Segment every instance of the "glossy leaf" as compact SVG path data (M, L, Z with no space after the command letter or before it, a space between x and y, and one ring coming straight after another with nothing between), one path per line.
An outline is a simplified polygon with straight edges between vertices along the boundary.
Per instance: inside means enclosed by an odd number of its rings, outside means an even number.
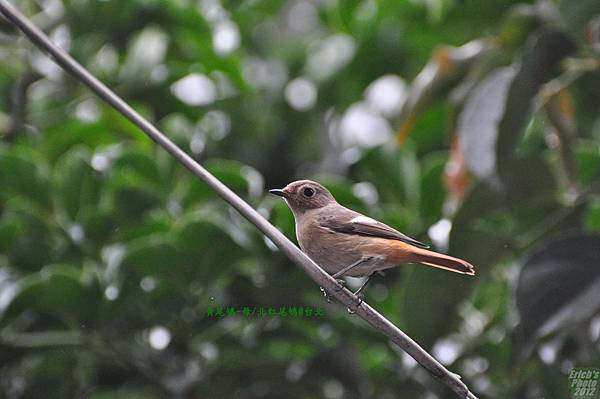
M503 67L492 71L484 80L479 83L467 100L458 120L458 129L460 141L460 146L463 152L466 163L472 173L476 176L483 179L494 179L497 167L496 146L498 139L498 125L505 111L508 91L516 73L515 69L510 67Z
M530 350L538 338L554 332L563 326L572 326L596 313L600 307L600 298L597 294L600 287L600 236L579 234L553 240L546 243L536 250L525 260L520 273L516 294L517 306L521 320L522 342L526 352Z

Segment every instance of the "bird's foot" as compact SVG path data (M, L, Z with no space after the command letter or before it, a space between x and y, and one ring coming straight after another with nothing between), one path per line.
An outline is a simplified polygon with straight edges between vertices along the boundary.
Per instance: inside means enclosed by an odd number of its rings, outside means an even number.
M355 293L355 294L358 300L356 306L357 308L360 307L364 300L364 294L360 292ZM347 308L347 310L349 314L353 314L356 313L355 311L349 308Z
M327 292L323 287L319 287L320 291L322 292L324 297L327 302L328 303L332 303L331 298L329 294Z
M341 279L336 279L336 280L338 284L337 288L334 290L337 292L342 291L345 286L345 281ZM319 287L320 290L328 303L331 303L331 296L323 287Z

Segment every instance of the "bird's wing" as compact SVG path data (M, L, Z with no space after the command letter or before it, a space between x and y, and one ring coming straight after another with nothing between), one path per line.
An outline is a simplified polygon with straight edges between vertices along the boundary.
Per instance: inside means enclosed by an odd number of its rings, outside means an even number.
M351 211L351 214L345 212L341 215L339 214L343 212L336 212L336 217L324 217L319 219L319 224L323 227L339 233L363 235L398 240L422 248L428 248L429 246L405 235L385 224L360 214Z

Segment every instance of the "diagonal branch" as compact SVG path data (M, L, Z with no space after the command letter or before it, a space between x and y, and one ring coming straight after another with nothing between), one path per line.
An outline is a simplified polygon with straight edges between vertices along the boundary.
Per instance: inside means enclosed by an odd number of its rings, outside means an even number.
M440 379L462 398L476 399L458 375L449 371L401 330L366 303L362 302L347 289L340 289L336 281L311 260L282 233L247 203L205 169L144 118L64 51L57 46L23 14L4 0L0 0L0 11L28 37L35 45L53 57L54 61L85 84L95 93L127 118L195 175L206 183L222 198L253 224L279 248L284 254L303 270L317 283L376 329L383 333L436 377Z

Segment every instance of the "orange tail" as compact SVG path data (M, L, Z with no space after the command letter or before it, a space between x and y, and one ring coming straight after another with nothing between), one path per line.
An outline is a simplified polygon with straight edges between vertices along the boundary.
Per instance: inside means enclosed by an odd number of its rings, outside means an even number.
M413 251L413 257L415 261L423 264L443 269L462 274L471 275L475 275L475 271L473 265L463 260L446 255L422 249Z

